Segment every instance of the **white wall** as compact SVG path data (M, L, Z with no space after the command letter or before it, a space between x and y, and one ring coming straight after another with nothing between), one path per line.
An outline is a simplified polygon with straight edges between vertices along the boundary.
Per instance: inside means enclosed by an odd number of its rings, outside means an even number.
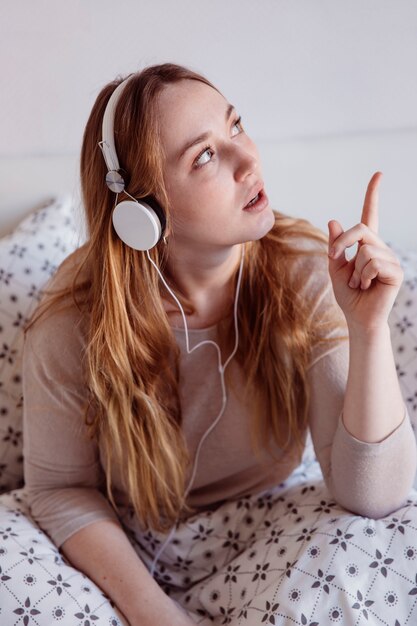
M359 221L367 182L376 170L384 171L380 192L380 230L382 237L416 249L417 213L417 2L413 0L297 0L165 0L121 0L117 3L109 0L2 0L0 16L0 57L2 61L0 99L0 229L7 230L34 201L62 188L77 189L77 161L84 125L98 90L109 80L152 63L171 61L185 64L207 75L239 109L246 129L257 143L261 152L266 188L274 207L287 213L306 217L325 230L328 219L337 218L346 229Z

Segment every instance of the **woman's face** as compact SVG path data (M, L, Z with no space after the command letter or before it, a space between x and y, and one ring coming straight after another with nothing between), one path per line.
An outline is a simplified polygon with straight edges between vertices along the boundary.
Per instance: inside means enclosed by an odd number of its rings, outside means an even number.
M159 109L161 129L161 140L165 155L164 179L170 203L175 243L190 246L224 247L261 238L273 227L274 215L265 196L265 209L253 212L242 209L263 184L258 151L238 120L238 114L217 90L199 81L188 79L166 86L159 96ZM194 144L184 151L185 146L197 139ZM207 138L198 137L206 132Z

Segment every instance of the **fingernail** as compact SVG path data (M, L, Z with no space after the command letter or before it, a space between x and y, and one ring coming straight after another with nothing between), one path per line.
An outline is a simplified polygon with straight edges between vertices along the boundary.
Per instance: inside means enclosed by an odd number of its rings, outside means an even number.
M335 247L332 247L330 250L329 255L330 257L334 257L335 255L336 250Z
M356 288L358 285L358 280L356 278L352 277L349 283L349 286L352 288Z

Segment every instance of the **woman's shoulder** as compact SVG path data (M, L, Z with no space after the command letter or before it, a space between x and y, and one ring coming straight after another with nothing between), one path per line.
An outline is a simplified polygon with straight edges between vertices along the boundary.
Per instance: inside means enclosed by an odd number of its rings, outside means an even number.
M30 337L30 342L36 350L42 352L53 344L54 350L67 348L69 344L79 349L85 342L88 318L87 307L81 305L74 298L72 291L74 279L81 267L81 271L77 279L77 284L81 281L86 280L86 273L83 269L83 263L86 257L86 248L83 246L65 258L55 273L45 286L41 300L33 313L25 332L26 340Z
M307 220L303 218L295 218L281 213L277 213L274 227L267 236L270 243L290 261L291 260L294 264L305 265L309 262L323 263L323 259L327 258L328 238L324 231Z
M345 317L337 302L334 292L329 270L328 242L309 237L302 237L298 242L300 253L296 258L294 268L296 276L295 283L298 300L309 307L311 319L321 320L327 317L337 323L345 335Z
M312 226L312 231L297 233L288 240L288 244L291 249L290 275L295 283L300 285L303 289L308 291L312 288L329 284L330 277L328 271L328 246L325 234L317 228Z
M329 289L330 283L330 276L328 272L328 237L322 230L305 219L292 217L281 213L277 213L274 227L266 237L265 246L269 267L273 266L273 272L277 272L277 279L284 284L296 299L314 299L319 293Z
M56 290L62 290L71 287L74 279L77 275L77 282L80 283L83 281L88 280L88 271L85 263L88 253L87 243L78 248L65 258L58 267L56 271L48 282L45 288L45 291Z

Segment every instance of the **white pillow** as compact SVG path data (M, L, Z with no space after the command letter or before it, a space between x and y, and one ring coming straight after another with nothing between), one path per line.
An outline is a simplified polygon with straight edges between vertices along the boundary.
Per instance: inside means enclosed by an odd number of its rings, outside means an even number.
M404 279L390 315L389 322L394 356L398 377L404 400L407 406L414 432L417 439L417 251L403 251L392 244L388 244L400 260L404 273ZM417 474L413 485L417 490Z
M81 237L77 232L75 215L71 194L49 200L38 207L19 223L12 233L0 239L0 493L20 487L23 483L22 446L22 406L21 357L23 337L22 329L40 299L40 291L65 257L80 245Z

